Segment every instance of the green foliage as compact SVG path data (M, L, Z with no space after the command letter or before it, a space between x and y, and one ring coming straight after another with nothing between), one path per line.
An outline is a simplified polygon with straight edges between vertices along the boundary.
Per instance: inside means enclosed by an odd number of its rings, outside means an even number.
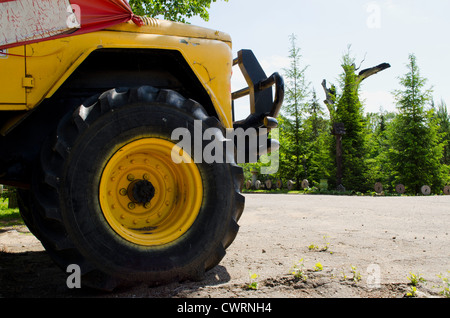
M209 14L208 9L210 9L211 3L218 0L185 0L181 1L175 0L129 0L129 3L135 14L143 16L156 17L162 17L167 20L187 23L186 22L185 18L189 18L197 16L208 22L209 18ZM227 2L229 0L223 0Z
M438 131L439 139L442 144L443 148L443 153L441 163L445 165L450 165L450 115L449 115L446 103L442 99L437 110L434 107L434 102L433 105L434 111L436 118L438 126Z
M312 93L312 98L307 106L305 113L306 117L303 123L303 127L305 134L305 159L304 164L305 174L305 178L309 180L311 184L318 184L321 179L328 179L334 163L326 146L333 137L330 133L330 122L325 116L323 109L319 102L315 90Z
M343 177L343 184L346 189L365 191L369 188L367 182L367 175L368 169L366 160L367 148L367 134L363 106L359 98L359 82L355 67L354 60L350 55L350 50L343 56L342 67L344 71L341 75L340 80L342 93L336 101L335 123L344 123L346 134L342 137Z
M331 133L332 123L344 123L346 132L342 139L343 147L343 184L347 191L338 194L353 194L374 193L373 187L376 182L381 182L386 195L395 194L395 186L399 183L405 184L408 194L418 194L423 185L431 185L433 193L442 193L443 186L450 183L450 118L444 100L434 107L431 97L431 90L423 90L426 80L420 76L415 57L411 55L407 74L400 78L401 89L393 93L397 101L397 112L364 113L364 106L359 97L360 84L363 78L359 75L349 48L342 58L343 71L339 78L338 93L333 84L332 88L334 104L328 105L329 117L324 112L324 105L320 102L314 90L309 89L310 84L306 78L307 66L302 66L302 59L295 35L291 35L289 57L291 62L289 68L284 70L286 90L285 102L281 114L278 118L280 147L279 170L275 175L260 177L261 182L270 177L273 180L281 179L285 185L288 180L296 181L297 191L308 193L337 194L333 186L336 182L336 138ZM260 169L263 164L259 163L244 165L245 176L246 180L251 179L251 171ZM302 191L299 187L303 178L308 180L310 188ZM328 191L319 188L320 179L328 179Z
M392 170L396 183L403 183L410 194L419 193L422 185L430 185L434 191L440 191L443 181L442 167L440 162L443 154L443 145L439 142L438 131L438 124L433 109L424 109L431 100L431 89L424 90L426 79L421 77L415 56L411 54L407 65L408 73L399 79L403 88L394 92L397 103L398 113L392 124L389 137L391 148L388 154Z
M379 113L368 113L365 117L367 136L367 156L366 163L369 168L366 175L367 181L368 184L373 185L377 182L381 182L384 186L384 190L393 190L389 186L393 180L391 173L390 163L387 155L390 148L390 142L387 130L392 121L396 117L395 113L391 112L380 111Z
M291 34L290 38L291 46L289 55L290 61L290 67L284 70L285 74L285 81L286 87L284 107L283 111L284 119L282 123L283 140L282 155L284 160L282 161L285 165L285 173L291 176L287 178L295 180L298 187L305 175L306 147L307 132L303 127L303 114L307 107L307 99L309 95L309 84L306 80L305 73L307 66L302 68L300 50L296 45L296 36Z
M316 92L310 90L310 85L305 74L308 66L302 66L302 57L296 43L297 39L295 35L290 35L290 41L291 45L289 53L290 67L284 70L286 93L282 114L279 118L280 136L280 168L279 173L280 179L295 181L298 189L303 179L307 179L311 184L318 183L320 179L329 178L329 171L333 166L333 161L326 146L332 136L330 134L329 120L325 118L323 107L318 100Z
M2 198L0 198L0 228L4 226L19 225L20 225L24 224L19 212L18 208L11 209L13 208L8 208L8 199Z

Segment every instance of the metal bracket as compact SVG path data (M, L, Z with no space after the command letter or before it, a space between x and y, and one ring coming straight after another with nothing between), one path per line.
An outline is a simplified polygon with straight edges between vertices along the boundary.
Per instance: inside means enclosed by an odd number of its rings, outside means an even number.
M248 85L248 87L232 93L232 99L234 100L249 95L250 97L250 105L251 115L253 118L257 117L263 120L266 116L274 118L278 116L284 97L284 82L282 77L277 72L268 77L260 65L254 54L251 50L242 50L238 52L238 57L233 61L233 65L239 65L242 73ZM274 98L272 88L275 85L275 100Z
M22 82L22 86L25 88L34 88L35 84L34 83L34 78L29 76L27 76L23 78Z

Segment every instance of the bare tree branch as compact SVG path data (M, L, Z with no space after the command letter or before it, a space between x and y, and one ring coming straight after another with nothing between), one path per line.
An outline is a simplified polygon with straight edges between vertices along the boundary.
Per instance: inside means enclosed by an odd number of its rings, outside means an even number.
M359 66L357 66L359 67L355 69L355 71L359 70L361 67L366 58L367 54L367 52L364 56L363 60L361 61Z
M322 82L322 86L324 90L326 98L324 102L328 109L330 114L330 118L332 122L335 117L335 113L336 111L335 106L337 95L335 86L333 85L329 88L327 88L327 83L325 79ZM391 67L391 65L387 63L382 63L377 66L360 71L357 77L356 85L355 89L357 89L362 81L366 79L371 76ZM353 65L353 69L357 70L354 64Z
M391 65L387 63L383 63L379 65L374 67L363 70L358 74L358 82L360 83L367 78L380 72L391 67Z
M330 114L330 118L332 122L335 114L335 109L336 93L336 89L334 85L333 84L329 90L327 87L327 83L325 79L324 79L322 83L322 86L325 92L326 98L324 102L328 109Z

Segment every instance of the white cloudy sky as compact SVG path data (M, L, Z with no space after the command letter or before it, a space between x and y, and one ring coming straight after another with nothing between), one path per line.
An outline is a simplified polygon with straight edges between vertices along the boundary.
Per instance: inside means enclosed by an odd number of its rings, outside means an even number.
M382 0L376 1L354 0L230 0L226 2L219 0L211 6L209 23L196 18L190 19L191 23L227 32L232 36L234 53L241 49L252 49L269 75L275 71L280 71L289 65L289 34L297 35L297 46L300 47L304 66L308 65L307 78L315 89L320 100L325 99L321 84L322 80L337 84L337 79L342 70L340 65L342 56L350 43L357 64L366 57L361 69L371 67L384 62L390 63L392 67L364 81L361 91L366 111L378 112L381 107L385 110L396 110L391 91L400 88L398 77L406 73L406 65L410 52L416 55L422 76L428 78L428 86L434 89L433 95L436 102L443 100L450 104L450 79L447 73L450 69L450 41L448 33L450 29L450 0ZM237 75L234 83L235 88L241 85L242 80Z

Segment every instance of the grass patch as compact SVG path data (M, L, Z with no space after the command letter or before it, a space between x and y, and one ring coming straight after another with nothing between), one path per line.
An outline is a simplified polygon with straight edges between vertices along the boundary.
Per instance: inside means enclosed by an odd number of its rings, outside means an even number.
M24 223L22 219L18 208L12 209L8 208L8 199L2 200L0 198L0 228L17 225L24 225Z

